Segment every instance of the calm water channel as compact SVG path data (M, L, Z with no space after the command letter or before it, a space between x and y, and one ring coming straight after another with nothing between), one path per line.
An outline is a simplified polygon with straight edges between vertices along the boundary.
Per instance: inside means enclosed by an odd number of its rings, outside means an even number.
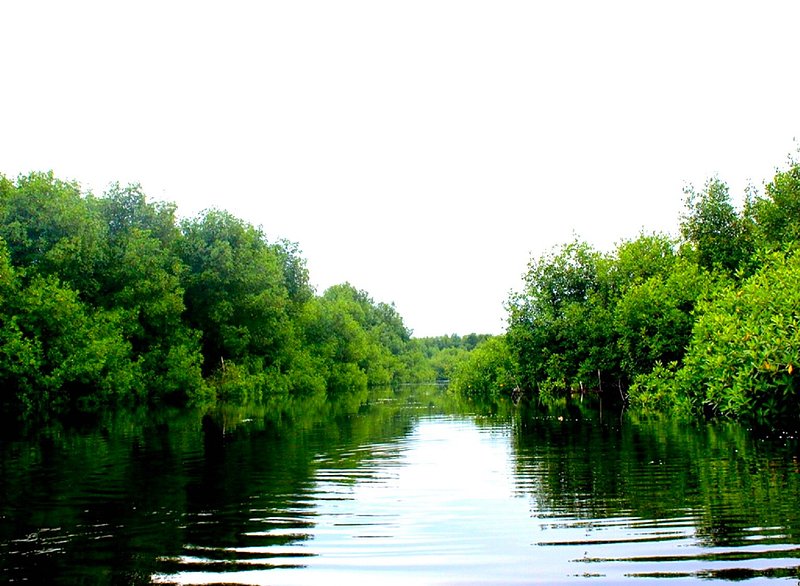
M800 466L797 441L786 437L758 438L738 425L640 421L573 405L542 412L526 406L465 404L436 388L405 389L325 399L277 400L271 405L118 414L72 427L55 426L24 440L6 430L0 446L0 581L63 584L517 584L556 583L611 584L667 579L666 584L735 581L796 584L800 578Z

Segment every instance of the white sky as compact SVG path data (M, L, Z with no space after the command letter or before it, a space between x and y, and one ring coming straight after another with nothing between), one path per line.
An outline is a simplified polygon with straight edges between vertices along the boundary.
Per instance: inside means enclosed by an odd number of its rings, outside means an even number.
M242 2L4 0L0 6L0 170L8 176L46 168L100 193L110 181L140 182L152 198L176 202L183 216L216 206L264 228L270 239L285 237L300 244L317 290L347 280L379 301L394 302L415 335L503 331L508 291L517 288L528 259L578 235L603 250L643 229L676 232L686 182L699 186L716 173L739 195L748 181L760 187L798 146L792 139L800 134L800 1L635 1L303 0Z

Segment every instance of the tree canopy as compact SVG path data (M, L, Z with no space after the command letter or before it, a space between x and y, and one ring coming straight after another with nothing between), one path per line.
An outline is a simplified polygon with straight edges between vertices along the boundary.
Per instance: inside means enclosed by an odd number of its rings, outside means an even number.
M20 412L57 408L89 407L127 400L189 400L215 395L223 397L259 397L274 393L331 392L434 377L402 319L392 304L377 302L350 284L337 285L319 295L309 285L308 271L297 244L283 240L271 241L260 229L222 210L210 210L179 222L174 204L149 201L139 185L113 185L101 196L82 192L78 183L58 179L51 173L36 172L10 179L0 175L0 385L4 409Z
M571 392L595 391L643 410L666 410L744 418L760 422L800 423L800 344L797 332L800 321L798 231L800 224L800 164L792 161L787 170L779 170L761 195L751 191L737 210L725 183L714 177L699 191L686 189L685 211L680 220L680 237L642 233L606 254L577 239L529 262L522 290L512 294L508 302L507 333L471 354L454 382L458 389L487 389L491 392L511 392L510 384L542 401Z

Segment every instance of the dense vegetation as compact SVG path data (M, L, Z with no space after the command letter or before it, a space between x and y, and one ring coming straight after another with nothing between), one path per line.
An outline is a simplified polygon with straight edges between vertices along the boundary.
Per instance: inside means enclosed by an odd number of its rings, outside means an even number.
M219 209L179 222L174 204L149 202L138 186L112 186L102 197L81 192L80 185L40 172L0 181L0 404L5 412L30 412L69 407L85 408L125 400L164 400L183 402L200 397L245 398L280 393L323 393L394 383L452 379L453 389L470 395L525 394L543 401L572 392L599 392L643 410L662 410L745 418L759 422L800 422L800 254L800 164L792 161L759 193L751 191L737 209L724 182L713 178L699 191L688 189L678 237L646 232L606 253L575 239L528 263L523 289L508 299L508 330L500 337L476 335L414 339L393 305L374 301L368 294L344 282L318 294L311 286L303 257L295 243L269 240L261 230Z
M266 393L313 393L436 378L429 347L414 339L393 305L373 301L367 293L347 284L336 285L319 295L310 287L305 263L295 243L268 240L261 230L225 212L213 210L179 222L174 205L149 202L138 186L112 186L102 197L82 193L79 184L58 179L51 173L32 173L12 180L0 175L0 404L5 412L35 412L55 408L88 408L122 400L165 400L181 402L200 397L259 397Z
M455 334L435 337L421 338L415 340L427 363L434 374L434 378L439 381L448 381L452 378L462 362L466 360L473 350L492 337L486 334L478 334L473 333L463 336L459 336Z
M620 243L611 253L602 253L583 241L572 241L529 263L522 291L512 295L508 303L508 328L506 334L478 347L460 367L453 384L459 391L474 394L498 393L516 388L542 400L572 392L601 391L605 397L619 398L642 410L668 410L743 418L759 422L800 423L800 253L800 164L792 161L787 169L778 172L762 193L749 192L740 210L733 205L726 183L712 178L700 192L688 188L679 237L648 233Z

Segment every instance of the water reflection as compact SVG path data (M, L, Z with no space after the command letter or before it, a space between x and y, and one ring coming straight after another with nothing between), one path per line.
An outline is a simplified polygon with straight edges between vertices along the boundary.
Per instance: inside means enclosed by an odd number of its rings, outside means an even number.
M671 583L711 580L797 580L800 566L800 477L795 442L758 440L739 426L633 421L573 403L548 413L525 405L464 403L438 389L407 389L326 399L318 397L277 399L259 406L118 414L81 429L50 428L36 438L3 440L0 452L0 572L7 580L56 583L297 584L323 583L516 584L573 582L614 583L631 579L669 577Z
M517 489L531 496L534 514L551 535L538 545L553 547L571 547L584 554L576 559L590 567L587 572L610 573L609 568L619 568L620 576L731 580L781 577L797 579L800 560L797 505L800 494L796 442L775 442L758 440L740 426L732 424L698 425L675 421L641 422L628 418L623 423L599 425L595 419L579 417L557 420L536 415L522 418L515 439Z

